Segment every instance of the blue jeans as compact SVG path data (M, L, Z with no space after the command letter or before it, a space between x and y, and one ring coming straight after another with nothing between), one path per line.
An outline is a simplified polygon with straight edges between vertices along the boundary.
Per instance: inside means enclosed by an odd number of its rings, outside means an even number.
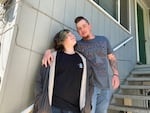
M52 113L78 113L76 112L64 110L54 106L52 106Z
M111 94L111 90L109 89L100 89L96 87L94 87L94 92L92 98L92 109L91 113L107 113L108 108L110 100Z

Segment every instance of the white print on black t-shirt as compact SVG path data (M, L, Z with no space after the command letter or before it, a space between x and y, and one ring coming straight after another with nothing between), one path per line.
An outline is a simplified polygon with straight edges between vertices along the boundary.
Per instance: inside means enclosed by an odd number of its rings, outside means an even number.
M79 68L83 68L83 64L81 63L78 64Z

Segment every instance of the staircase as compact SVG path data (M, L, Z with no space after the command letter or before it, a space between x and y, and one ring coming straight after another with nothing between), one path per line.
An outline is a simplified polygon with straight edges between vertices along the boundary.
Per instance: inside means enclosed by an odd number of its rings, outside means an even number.
M110 104L108 113L150 113L150 65L137 65L127 78L124 83L121 84L119 90L113 94L111 103Z

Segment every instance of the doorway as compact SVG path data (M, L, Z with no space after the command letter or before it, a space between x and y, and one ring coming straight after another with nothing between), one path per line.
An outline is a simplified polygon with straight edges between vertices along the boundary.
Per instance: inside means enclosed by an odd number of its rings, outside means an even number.
M139 50L139 60L141 61L138 61L142 64L146 64L146 58L145 43L145 38L144 23L144 19L143 10L141 6L137 3L137 17L138 31L138 36Z

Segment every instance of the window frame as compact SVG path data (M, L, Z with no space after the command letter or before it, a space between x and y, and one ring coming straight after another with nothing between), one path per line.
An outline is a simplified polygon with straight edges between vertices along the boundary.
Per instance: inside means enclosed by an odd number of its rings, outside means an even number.
M131 9L130 4L130 0L128 0L129 4L128 9L129 7L128 11L129 9L128 15L129 13L128 17L129 15L129 21L128 25L129 23L129 28L128 29L121 24L120 15L121 17L120 12L120 0L118 0L118 9L119 9L117 13L118 13L118 16L116 20L113 16L112 16L99 5L93 0L89 0L94 6L108 17L112 20L124 30L130 34L131 34L131 13L130 9L131 11L130 7ZM118 19L118 20L117 21L117 19Z

